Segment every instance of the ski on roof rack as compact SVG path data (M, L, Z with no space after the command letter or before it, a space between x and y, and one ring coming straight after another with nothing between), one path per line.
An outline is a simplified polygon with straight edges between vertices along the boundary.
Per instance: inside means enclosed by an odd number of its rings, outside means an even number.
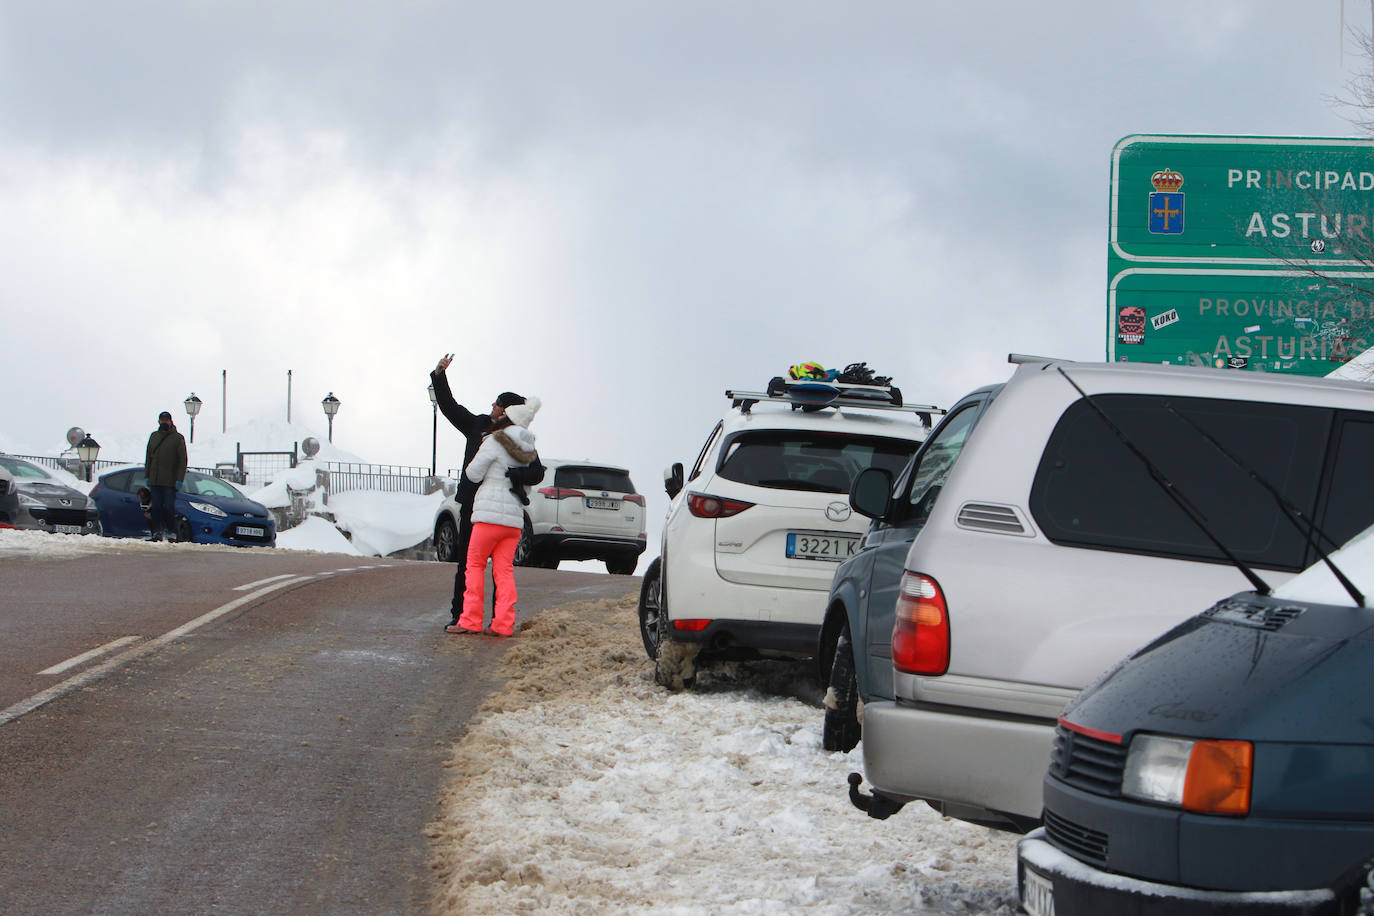
M812 412L826 408L857 407L879 410L895 410L916 414L926 428L931 428L932 415L942 415L946 411L934 405L904 405L900 389L890 386L857 385L833 382L809 381L790 381L775 377L769 384L768 390L763 392L728 389L724 393L742 413L749 413L753 405L760 402L785 403L796 409Z

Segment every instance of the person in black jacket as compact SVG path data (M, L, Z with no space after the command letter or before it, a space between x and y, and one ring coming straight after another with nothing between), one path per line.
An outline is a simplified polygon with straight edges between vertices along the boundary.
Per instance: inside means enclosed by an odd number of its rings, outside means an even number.
M185 439L176 429L170 412L162 411L158 418L159 427L150 435L146 449L144 466L150 495L150 540L159 541L165 538L169 541L177 541L175 503L176 490L181 489L189 464Z
M525 398L513 392L502 392L492 404L489 414L475 414L455 401L445 373L454 358L452 353L443 356L430 374L438 407L445 417L467 440L455 498L459 505L459 520L457 534L455 583L448 625L456 625L464 606L466 558L472 530L472 504L478 485L469 481L464 471L483 441L483 434L493 422L504 417L506 407L525 403ZM514 490L541 482L546 468L537 460L527 467L513 468L509 472Z

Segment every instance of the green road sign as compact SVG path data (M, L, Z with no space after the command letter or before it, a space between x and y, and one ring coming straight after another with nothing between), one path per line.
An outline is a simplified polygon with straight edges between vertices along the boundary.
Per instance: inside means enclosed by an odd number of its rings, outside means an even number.
M1210 365L1323 375L1374 344L1372 304L1374 300L1374 140L1334 138L1133 135L1118 142L1112 155L1108 263L1109 280L1108 359Z
M1198 271L1183 267L1130 268L1116 275L1109 290L1108 360L1238 368L1323 376L1374 345L1374 295L1357 289L1361 285L1374 289L1374 270L1349 273L1350 285L1321 281L1305 271L1249 269Z

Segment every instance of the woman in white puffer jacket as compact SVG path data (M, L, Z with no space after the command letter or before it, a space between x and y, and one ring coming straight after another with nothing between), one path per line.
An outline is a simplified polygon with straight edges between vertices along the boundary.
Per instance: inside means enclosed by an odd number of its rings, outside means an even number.
M527 428L542 404L538 398L527 397L524 404L505 407L503 417L494 421L484 434L483 442L463 473L472 481L480 484L473 502L471 539L466 559L465 590L462 613L456 623L445 628L448 632L473 634L484 632L497 636L514 636L516 592L512 560L523 528L523 505L506 473L509 469L529 464L536 456L534 434ZM492 562L496 600L491 627L483 631L485 570L489 558Z

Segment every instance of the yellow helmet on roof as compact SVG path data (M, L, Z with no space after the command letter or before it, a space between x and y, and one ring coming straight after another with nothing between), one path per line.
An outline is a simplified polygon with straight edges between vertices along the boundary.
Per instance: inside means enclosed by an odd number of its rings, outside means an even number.
M789 374L793 380L824 380L828 378L827 370L821 364L814 362L804 362L790 367Z

